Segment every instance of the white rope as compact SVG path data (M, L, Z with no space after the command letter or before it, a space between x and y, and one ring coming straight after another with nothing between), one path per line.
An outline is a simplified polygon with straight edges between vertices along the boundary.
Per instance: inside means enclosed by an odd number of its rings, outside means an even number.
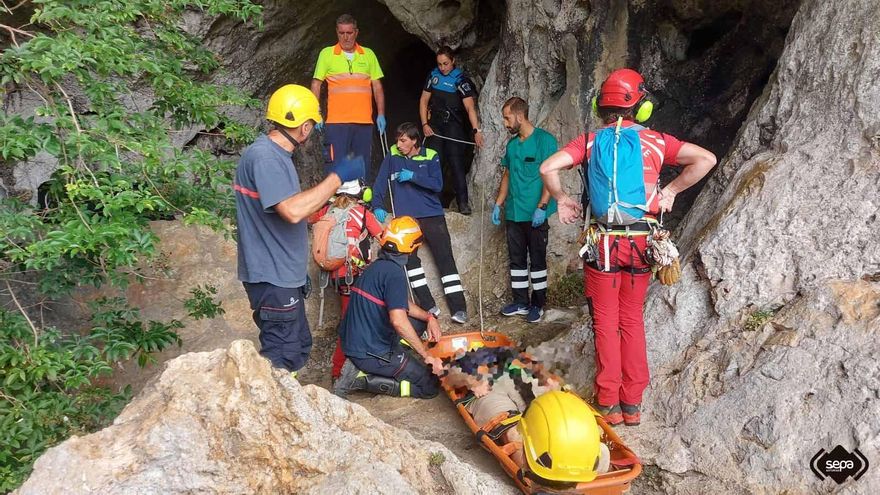
M480 238L479 261L478 284L478 298L479 308L480 330L481 338L484 338L484 328L482 288L483 258L484 219L485 215L485 190L481 186L481 203L480 226Z
M471 141L461 140L454 138L437 134L436 132L431 136L435 136L439 138L447 140L464 144L472 145L476 146L476 143ZM428 139L426 138L430 136L426 136L425 139ZM424 138L423 140L424 143Z
M322 270L319 273L320 302L319 309L319 313L318 328L323 328L324 312L325 296L324 289L329 286L329 272Z

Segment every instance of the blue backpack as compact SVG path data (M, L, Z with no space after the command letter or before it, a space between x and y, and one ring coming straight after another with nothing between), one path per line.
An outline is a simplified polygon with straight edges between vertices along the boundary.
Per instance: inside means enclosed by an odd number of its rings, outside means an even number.
M609 225L630 225L641 220L649 209L644 182L642 147L638 131L645 129L637 123L622 129L620 120L616 126L608 127L596 132L586 173L589 203L592 217L602 224Z

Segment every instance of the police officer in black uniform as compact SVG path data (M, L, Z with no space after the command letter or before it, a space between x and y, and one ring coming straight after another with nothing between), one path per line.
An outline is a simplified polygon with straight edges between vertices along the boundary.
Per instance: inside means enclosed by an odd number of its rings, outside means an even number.
M465 162L467 144L458 141L474 141L479 148L483 145L483 135L480 128L476 105L476 89L472 80L460 69L455 67L455 59L451 48L444 46L437 51L437 66L428 76L420 101L420 114L423 131L428 140L427 146L439 153L444 174L450 173L460 214L471 215L466 178L468 168Z

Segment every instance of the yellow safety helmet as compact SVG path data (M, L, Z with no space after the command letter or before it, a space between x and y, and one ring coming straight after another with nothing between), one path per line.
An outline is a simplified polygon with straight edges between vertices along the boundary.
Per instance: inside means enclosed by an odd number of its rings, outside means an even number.
M550 391L532 401L518 424L518 428L523 440L523 451L529 470L541 478L552 481L571 482L589 482L596 478L600 453L601 430L597 423L592 410L582 399L571 393L559 391Z
M409 216L403 216L392 219L384 231L379 241L380 245L384 250L397 254L409 254L416 250L423 242L423 237L421 229L415 219Z
M323 122L320 112L319 101L308 88L298 85L289 84L281 87L272 94L269 100L266 113L266 119L288 128L295 128L300 126L308 120L314 120L315 124Z

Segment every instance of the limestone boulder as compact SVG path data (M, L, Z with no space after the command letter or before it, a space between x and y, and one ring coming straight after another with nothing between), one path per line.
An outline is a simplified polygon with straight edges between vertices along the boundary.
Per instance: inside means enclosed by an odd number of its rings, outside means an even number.
M516 493L504 481L476 472L439 443L416 441L409 433L375 419L364 409L313 385L301 386L290 374L270 367L249 341L235 341L226 349L185 355L167 363L164 372L130 403L112 425L88 436L71 438L46 452L36 463L32 475L15 494L130 493L337 493L341 494L380 493L434 493L489 494Z

